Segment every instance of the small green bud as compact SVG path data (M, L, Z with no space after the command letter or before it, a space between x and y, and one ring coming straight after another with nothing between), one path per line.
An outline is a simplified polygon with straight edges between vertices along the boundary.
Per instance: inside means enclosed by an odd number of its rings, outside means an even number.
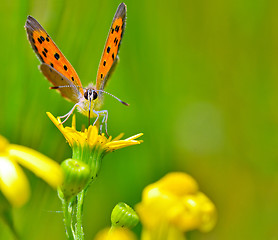
M72 159L67 159L61 163L61 167L64 173L64 180L60 188L63 194L65 199L69 199L75 196L82 190L83 190L86 185L90 179L90 167L85 163Z
M135 211L129 206L126 204L122 202L119 202L114 208L111 214L111 219L112 227L121 227L130 228L130 229L134 227L138 224L139 220L139 218Z

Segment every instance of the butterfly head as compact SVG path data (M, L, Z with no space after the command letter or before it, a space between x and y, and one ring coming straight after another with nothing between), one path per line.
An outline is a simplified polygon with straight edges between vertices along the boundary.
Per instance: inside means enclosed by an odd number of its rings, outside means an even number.
M91 88L87 88L86 90L85 88L84 97L85 99L90 101L91 102L93 100L97 99L98 95L96 91L95 90Z
M91 105L92 101L96 100L98 97L98 95L94 88L90 87L86 88L84 93L84 97L88 102L89 100L88 118L89 116L89 125L90 125L91 109Z

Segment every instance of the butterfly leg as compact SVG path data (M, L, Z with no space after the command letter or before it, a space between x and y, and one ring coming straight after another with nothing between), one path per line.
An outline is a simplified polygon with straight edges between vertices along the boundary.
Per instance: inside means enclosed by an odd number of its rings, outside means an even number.
M93 110L93 111L97 116L93 124L93 126L95 126L99 118L99 111L97 111Z
M71 114L72 116L73 111L74 111L78 104L77 102L70 111L66 114L62 116L60 116L60 119L64 118L66 119L62 121L61 124L65 123L70 116Z
M104 123L105 127L105 132L108 138L109 136L107 129L108 114L108 111L107 110L103 110L104 114L103 121L102 119L101 129Z
M102 128L104 124L105 127L105 132L108 138L109 136L107 129L108 112L107 110L102 110L101 112L100 110L100 115L104 116L103 117L102 122L100 128L100 132L102 132Z
M97 116L96 120L95 120L93 125L95 125L101 115L103 117L100 127L100 133L102 133L102 127L104 123L105 127L105 132L108 137L109 137L107 130L107 126L108 112L107 110L97 111L93 110L93 111Z

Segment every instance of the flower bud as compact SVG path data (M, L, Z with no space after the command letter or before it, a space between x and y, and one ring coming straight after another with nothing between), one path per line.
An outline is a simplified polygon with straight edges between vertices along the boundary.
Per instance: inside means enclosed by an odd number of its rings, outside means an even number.
M65 199L69 199L74 196L75 196L85 187L88 182L90 178L90 167L86 164L80 161L79 161L72 159L68 159L64 161L63 161L61 165L61 167L64 173L64 180L60 188L63 194Z
M99 232L94 239L95 240L135 240L137 239L134 233L130 230L126 228L114 228L113 230L109 229L104 229Z
M129 206L126 204L122 202L119 202L114 208L111 215L111 222L113 227L119 227L132 228L136 226L138 224L139 220L138 216L134 210Z

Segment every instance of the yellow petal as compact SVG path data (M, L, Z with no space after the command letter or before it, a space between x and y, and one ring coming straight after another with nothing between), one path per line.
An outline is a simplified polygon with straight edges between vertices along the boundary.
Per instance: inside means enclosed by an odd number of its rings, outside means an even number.
M147 201L152 198L161 195L168 195L172 197L180 197L184 196L188 194L193 194L198 192L198 185L196 181L189 175L182 172L174 172L166 174L163 178L162 178L158 181L154 183L149 185L143 190L142 199L143 201Z
M146 203L153 199L154 198L156 198L162 196L162 194L158 186L158 184L154 183L152 184L151 184L144 188L142 195L142 202Z
M76 118L75 114L73 114L72 121L72 129L76 130Z
M9 143L7 139L0 135L0 154L5 152Z
M140 217L143 226L149 229L155 229L163 223L167 223L174 226L183 232L195 229L199 229L201 231L210 231L215 226L216 220L216 209L214 205L206 195L198 191L198 186L196 181L190 176L184 173L178 172L168 174L158 181L145 187L142 196L142 202L136 205L136 210Z
M142 230L141 235L141 240L150 240L154 239L161 240L159 239L168 240L186 240L184 233L174 226L170 224L164 223L166 222L162 222L154 229L148 229L144 227Z
M87 140L89 145L91 146L95 145L98 139L98 131L96 127L94 126L89 126L88 132L87 134L88 138L87 136L88 139Z
M64 128L62 124L59 124L62 122L60 122L49 112L46 113L51 120L57 127L60 131L60 128Z
M54 188L58 186L62 183L63 178L63 174L59 164L49 158L38 152L32 149L23 146L11 144L10 146L9 144L9 155L15 157L18 163L23 166L29 169L39 177L46 181L49 184Z
M60 118L56 119L51 113L47 112L47 115L65 137L71 147L75 146L82 147L88 144L91 149L99 145L104 151L108 152L129 146L139 144L144 141L140 140L135 140L144 134L142 133L137 134L124 140L119 140L123 135L121 134L113 140L111 136L107 138L103 135L105 133L99 134L97 126L91 126L83 131L77 131L75 127L76 123L76 119L74 117L72 123L72 127L63 127L59 119Z
M29 184L27 179L22 170L13 160L4 156L0 156L0 189L11 204L16 207L19 207L26 203L26 202L29 198L30 192Z
M119 140L114 142L115 141L110 142L105 145L105 149L106 147L108 151L111 151L123 148L129 146L136 145L141 143L140 141L132 140L127 141L123 140Z
M105 229L101 231L96 235L95 240L136 240L136 238L132 231L128 230L130 229L122 228L114 228L116 229L108 230L110 229Z
M69 138L67 134L66 133L65 135L66 131L62 124L61 123L60 118L59 121L49 112L47 112L47 114L50 119L60 131L64 136L69 143L70 144L72 144L71 139L72 138Z
M216 222L216 209L214 205L211 201L204 193L198 192L197 194L185 196L180 203L182 207L176 214L172 219L172 223L173 223L183 231L186 231L195 229L199 229L200 231L207 232L211 230L215 226Z
M216 223L217 219L217 213L216 208L213 202L204 194L200 192L196 195L196 201L200 206L201 210L201 224L199 228L200 231L205 232L211 231L214 227Z
M198 185L196 181L189 175L185 173L181 172L174 172L166 174L162 179L160 179L157 183L161 191L163 191L168 192L177 196L182 196L188 194L193 194L198 192Z
M144 134L142 133L138 133L140 134L137 134L126 139L124 140L126 141L133 140L138 138Z
M116 141L120 139L124 136L124 133L119 134L117 137L116 137L112 140L115 141ZM110 136L109 138L111 142L112 137ZM110 137L111 137L111 138L110 139Z

